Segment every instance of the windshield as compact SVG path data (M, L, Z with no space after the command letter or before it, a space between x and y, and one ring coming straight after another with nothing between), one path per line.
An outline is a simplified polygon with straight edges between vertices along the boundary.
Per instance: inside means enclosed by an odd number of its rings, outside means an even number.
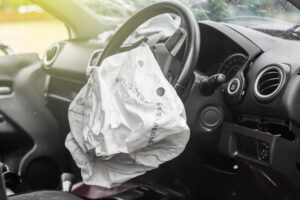
M198 20L209 20L234 24L236 24L266 32L270 30L283 31L287 31L291 29L296 29L300 23L300 13L297 8L286 0L179 0L188 6L189 6ZM111 25L118 27L131 16L139 10L151 4L161 0L80 0L100 18Z
M179 0L190 7L198 20L203 20L226 21L233 19L249 17L267 18L276 20L280 20L297 24L300 24L300 15L298 9L286 0ZM100 17L113 22L120 23L124 21L136 12L146 6L158 1L160 0L80 0Z

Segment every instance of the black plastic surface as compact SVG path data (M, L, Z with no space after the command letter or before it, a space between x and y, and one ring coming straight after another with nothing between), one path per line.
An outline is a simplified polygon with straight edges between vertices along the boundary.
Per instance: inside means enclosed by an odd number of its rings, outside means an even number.
M280 187L281 191L293 191L295 192L289 195L294 199L300 195L300 193L295 191L294 188L299 188L300 186L299 180L300 176L300 172L297 167L297 149L298 145L295 143L282 138L280 136L243 127L229 123L224 123L223 126L219 145L219 149L222 153L239 160L248 161L250 166L256 164L258 168L271 172L274 177L273 182ZM245 141L248 141L248 145L254 146L250 153L240 149L240 146L245 145ZM245 149L245 146L241 147Z
M0 137L6 138L0 141L6 141L13 146L11 147L3 145L1 155L2 161L6 163L12 172L16 172L20 173L24 183L30 183L32 177L26 176L27 170L31 163L42 157L53 160L61 171L67 167L65 156L64 139L53 116L45 106L44 90L45 74L41 68L41 62L35 54L24 54L20 55L0 57L0 80L11 81L13 90L12 94L6 95L2 95L0 99L0 110L5 119L1 125L3 133ZM58 178L54 176L48 176L48 180L39 182L39 188L47 187L48 181L50 182ZM51 173L44 172L42 168L39 168L32 173L44 173L50 175ZM11 148L15 145L19 146L16 148ZM58 180L56 185L60 184ZM51 187L53 188L54 183Z

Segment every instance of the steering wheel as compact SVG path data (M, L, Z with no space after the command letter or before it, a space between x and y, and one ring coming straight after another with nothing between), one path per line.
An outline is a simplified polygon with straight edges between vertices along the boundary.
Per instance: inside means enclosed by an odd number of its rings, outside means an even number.
M118 52L124 42L136 28L148 20L156 16L167 13L174 14L181 18L181 23L177 31L164 42L156 44L152 47L156 55L157 60L165 76L173 86L177 92L178 95L182 97L184 92L188 86L191 79L192 81L193 72L196 66L200 50L200 33L199 26L191 10L182 3L175 1L163 1L151 5L138 12L122 25L113 36L104 49L100 58L97 64L98 67L105 58ZM181 56L180 61L175 57L180 54Z

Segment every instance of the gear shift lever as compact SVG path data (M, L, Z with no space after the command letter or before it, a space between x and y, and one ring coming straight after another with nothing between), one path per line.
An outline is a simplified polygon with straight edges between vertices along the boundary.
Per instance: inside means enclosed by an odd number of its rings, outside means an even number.
M72 188L74 181L74 175L70 173L64 173L61 175L62 191L65 192L70 192Z

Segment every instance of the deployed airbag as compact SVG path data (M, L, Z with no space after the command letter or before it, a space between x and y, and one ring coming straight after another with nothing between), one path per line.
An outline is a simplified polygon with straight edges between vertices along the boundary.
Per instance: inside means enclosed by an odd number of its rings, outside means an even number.
M68 114L70 127L70 132L67 137L65 143L81 173L84 183L110 188L121 184L152 169L156 168L161 164L178 156L184 149L189 138L189 129L186 123L186 118L183 104L172 86L165 78L158 64L149 47L145 44L127 52L116 54L105 59L100 66L93 69L88 81L75 98L70 105Z

